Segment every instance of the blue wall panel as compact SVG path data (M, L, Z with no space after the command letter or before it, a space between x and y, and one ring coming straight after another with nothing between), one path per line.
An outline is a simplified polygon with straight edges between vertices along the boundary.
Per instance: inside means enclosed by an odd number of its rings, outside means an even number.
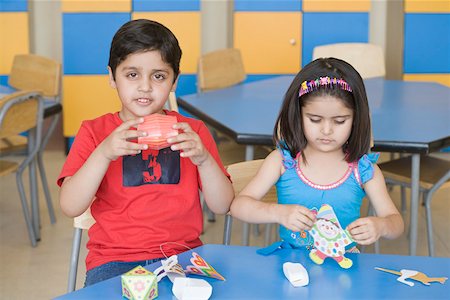
M0 75L0 85L7 86L8 86L8 77L10 76L6 75Z
M303 27L302 40L303 38L302 67L312 60L313 48L316 46L335 43L354 42L368 43L369 27L369 13L336 13L303 13Z
M405 14L405 31L404 54L404 73L450 73L450 14Z
M134 12L147 11L145 12L158 11L200 11L200 0L133 0L132 9Z
M131 19L131 13L63 13L63 46L64 58L63 62L64 70L64 74L68 75L89 74L107 74L107 68L111 41L115 33L123 24Z
M28 11L28 0L0 0L0 12L21 12Z
M302 7L302 0L262 0L264 1L258 0L234 0L234 11L271 11L275 12L280 11L300 11Z
M197 90L196 85L197 78L196 74L185 74L181 73L179 77L176 91L176 95L178 96L196 93Z

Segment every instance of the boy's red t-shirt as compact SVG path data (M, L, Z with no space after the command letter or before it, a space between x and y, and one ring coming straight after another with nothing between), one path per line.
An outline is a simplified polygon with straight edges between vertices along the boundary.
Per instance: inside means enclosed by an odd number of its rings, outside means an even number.
M96 222L89 230L88 253L86 260L87 270L112 261L133 261L153 259L176 254L201 245L200 236L203 226L203 218L199 195L200 180L197 168L190 159L180 157L178 152L167 148L159 150L147 150L138 155L121 157L111 162L96 194L96 198L91 205L91 212ZM75 174L98 145L116 128L123 123L118 114L107 114L95 119L83 122L70 151L57 182L61 186L64 178ZM165 111L166 115L176 115L178 122L187 122L198 135L207 149L225 174L229 177L220 159L216 145L209 131L202 121L185 117L173 111Z

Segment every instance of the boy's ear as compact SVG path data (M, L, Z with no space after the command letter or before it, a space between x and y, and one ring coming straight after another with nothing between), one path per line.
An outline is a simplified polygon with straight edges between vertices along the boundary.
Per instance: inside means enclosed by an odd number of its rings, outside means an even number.
M116 85L113 74L112 70L108 65L107 70L108 68L109 78L109 83L112 88L116 89Z

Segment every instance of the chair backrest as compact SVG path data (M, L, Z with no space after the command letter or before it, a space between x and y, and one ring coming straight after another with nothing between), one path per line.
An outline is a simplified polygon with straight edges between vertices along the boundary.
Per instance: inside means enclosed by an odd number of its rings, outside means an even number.
M166 103L165 104L165 108L169 110L179 112L178 106L176 98L176 96L175 92L170 92L169 97Z
M90 208L88 208L83 214L79 216L74 218L73 223L74 228L78 228L80 229L87 230L95 223L95 219L92 216L90 210Z
M246 75L242 59L240 50L232 48L227 48L207 53L201 56L198 63L198 70L197 75L198 85L197 87L199 92L229 87L239 83L246 79Z
M58 61L48 58L32 54L26 54L24 55L16 55L14 58L9 78L9 85L20 90L38 90L42 92L45 97L53 97L59 100L61 80L61 65Z
M0 138L4 138L22 133L36 127L41 127L43 122L43 106L41 102L41 94L38 92L20 91L7 95L0 100ZM40 129L36 134L40 135ZM40 142L40 136L39 137Z
M335 44L316 46L313 50L313 60L322 57L333 57L344 60L352 65L360 74L362 78L384 77L386 72L385 67L385 60L383 50L380 46L366 43L339 43Z
M262 158L257 160L253 160L240 162L232 164L227 166L227 170L231 177L232 182L234 190L236 195L242 191L242 190L250 181L257 173L261 166L264 160ZM268 192L263 199L263 201L268 202L277 202L277 198L276 191L274 185Z

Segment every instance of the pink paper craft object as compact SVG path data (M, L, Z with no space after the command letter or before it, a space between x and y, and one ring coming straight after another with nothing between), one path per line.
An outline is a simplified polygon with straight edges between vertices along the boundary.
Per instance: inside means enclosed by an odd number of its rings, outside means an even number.
M144 122L138 125L137 129L143 131L147 131L147 136L138 138L138 144L146 144L150 147L148 148L157 150L165 148L171 146L167 141L168 138L178 135L178 131L171 127L178 122L176 116L172 116L159 114L153 114L148 116L144 117Z

